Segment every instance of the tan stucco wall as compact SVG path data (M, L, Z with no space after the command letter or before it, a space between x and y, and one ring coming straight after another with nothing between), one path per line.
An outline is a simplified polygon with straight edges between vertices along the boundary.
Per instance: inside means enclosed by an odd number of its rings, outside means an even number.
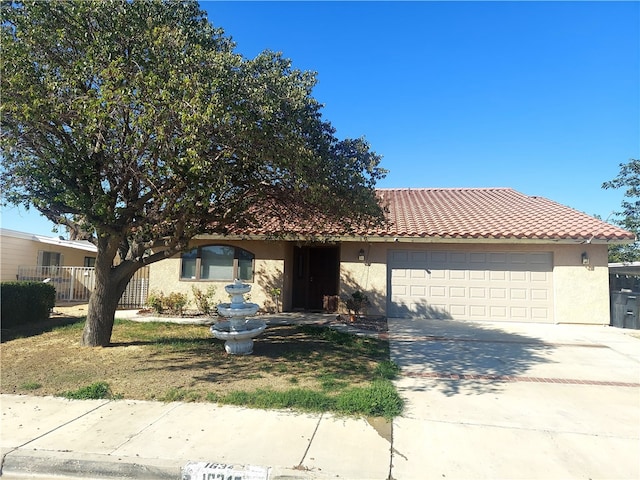
M577 246L556 246L554 250L554 279L555 319L556 323L578 323L608 325L610 321L609 276L607 260L608 253L606 245L579 245ZM580 255L584 252L588 253L589 261L589 266L582 265Z
M348 243L344 243L341 248L340 285L341 294L349 295L358 289L367 295L371 303L367 313L374 315L383 315L386 311L387 277L386 261L387 249L386 244ZM365 251L365 261L358 260L358 255L361 249Z
M609 299L607 253L607 245L592 245L504 244L500 243L475 244L455 243L386 243L346 242L340 246L340 292L347 295L358 289L368 295L372 304L367 313L374 314L385 314L387 302L387 270L386 265L388 251L393 249L489 252L504 252L525 251L552 252L554 261L553 273L554 319L555 323L609 324ZM269 290L274 287L282 288L281 309L286 311L291 308L293 253L293 243L281 241L239 241L217 242L212 243L228 244L244 248L254 254L256 273L250 300L271 310L274 306ZM169 293L176 290L190 295L193 285L205 291L208 285L216 285L219 301L228 301L223 286L229 282L201 282L179 281L180 256L151 265L150 289ZM590 262L588 266L582 265L581 252L587 252ZM357 260L360 249L365 251L365 261ZM193 244L209 244L213 242L201 240Z
M290 279L286 277L284 271L287 246L286 242L224 241L198 240L191 243L193 247L210 244L229 245L242 248L254 254L255 258L255 273L253 282L249 282L252 286L251 292L245 297L248 301L256 303L264 310L270 311L275 309L275 302L269 291L278 287L285 294L291 289L282 288L285 283L290 284ZM193 300L192 288L195 287L205 292L209 286L214 286L216 290L215 298L217 303L229 301L229 297L223 288L231 282L187 281L180 280L180 269L181 265L180 254L171 258L160 261L150 266L150 291L162 292L166 294L174 292L184 293L188 295L190 303L189 309L194 307ZM287 300L290 306L290 298L286 295L282 295L279 301L279 309L287 308Z

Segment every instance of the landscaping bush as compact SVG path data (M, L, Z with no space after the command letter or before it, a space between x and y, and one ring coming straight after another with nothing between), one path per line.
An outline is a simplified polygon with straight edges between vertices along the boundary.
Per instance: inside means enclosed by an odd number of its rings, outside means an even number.
M177 315L182 315L184 307L187 305L188 301L187 295L179 292L173 292L165 296L163 292L151 292L148 296L147 301L147 305L153 309L157 314L166 313Z
M32 323L47 320L51 311L55 305L56 294L55 287L50 284L39 282L2 282L0 285L0 314L3 327L15 326L27 323Z
M192 291L197 309L204 315L209 315L214 312L216 307L214 298L216 291L215 286L209 286L205 292L204 292L195 286L192 286Z

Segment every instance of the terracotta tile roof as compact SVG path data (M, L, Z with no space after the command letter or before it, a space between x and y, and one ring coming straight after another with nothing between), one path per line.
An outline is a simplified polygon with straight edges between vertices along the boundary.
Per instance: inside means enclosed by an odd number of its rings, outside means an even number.
M430 188L426 189L379 189L382 200L388 205L390 226L385 234L400 237L433 237L459 239L464 238L491 239L524 239L547 240L575 239L582 240L629 241L635 238L633 234L622 229L575 210L542 197L528 196L509 188Z
M286 232L303 236L351 236L447 239L491 239L514 240L563 240L602 241L627 243L635 239L634 234L575 210L542 197L528 196L509 188L422 188L418 189L379 189L378 194L388 210L386 227L369 228L365 227L349 234L341 230L340 225L326 225L321 229L295 221L295 215L282 215L265 219L258 228L245 228L227 233L239 235L269 235L275 232Z

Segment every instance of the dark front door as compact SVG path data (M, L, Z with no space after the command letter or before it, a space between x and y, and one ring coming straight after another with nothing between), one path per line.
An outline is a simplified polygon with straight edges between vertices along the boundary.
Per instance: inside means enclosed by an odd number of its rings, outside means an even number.
M293 289L293 307L298 309L315 310L322 310L324 295L338 295L339 259L339 251L337 246L323 246L321 247L295 247L294 267L296 274Z

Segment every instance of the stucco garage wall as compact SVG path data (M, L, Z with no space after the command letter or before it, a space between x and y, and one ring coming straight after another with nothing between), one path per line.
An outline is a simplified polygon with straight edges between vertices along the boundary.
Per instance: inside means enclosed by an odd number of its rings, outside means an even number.
M242 248L254 254L255 258L255 273L253 282L248 282L253 286L250 295L250 301L259 304L263 310L269 310L276 307L270 292L271 288L280 288L284 293L286 289L282 287L287 281L284 270L287 247L286 242L267 241L224 241L200 239L191 243L193 247L212 244L223 245L229 245ZM226 302L230 300L223 287L232 282L226 281L216 282L180 280L181 259L179 254L171 258L160 261L150 266L150 291L161 291L166 294L173 292L178 292L187 294L191 303L189 308L194 308L192 290L193 285L204 292L210 286L216 286L216 302ZM288 299L281 296L280 301L280 309Z
M387 255L389 250L489 252L551 252L553 257L553 270L552 275L554 304L553 321L557 323L602 324L609 324L609 299L607 253L606 245L505 244L499 243L475 244L438 243L425 244L399 242L399 243L372 244L370 250L367 244L346 244L342 246L341 291L347 293L359 288L375 300L376 311L386 312L387 286ZM369 253L365 262L357 262L357 254L361 247ZM589 258L589 266L582 265L582 252L586 252Z
M554 254L555 323L593 324L606 325L610 324L608 254L607 245L586 245L570 246L560 245L555 247ZM581 255L585 251L589 258L589 265L582 265Z
M386 244L374 243L370 244L357 242L344 242L341 247L340 284L340 291L342 295L349 295L356 290L360 290L368 296L371 303L367 313L374 315L385 314L387 291ZM358 256L361 249L365 251L365 261L358 260Z

